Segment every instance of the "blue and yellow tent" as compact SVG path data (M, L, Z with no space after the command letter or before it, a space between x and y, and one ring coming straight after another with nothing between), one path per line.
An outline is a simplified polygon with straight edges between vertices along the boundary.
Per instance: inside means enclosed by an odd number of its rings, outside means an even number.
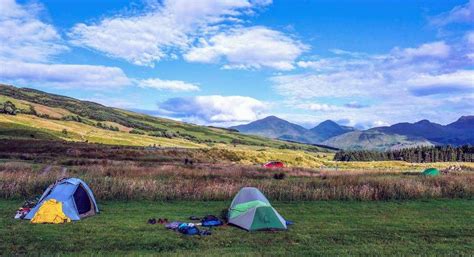
M33 223L61 223L80 220L82 218L94 215L99 212L93 193L86 183L80 179L76 178L69 178L60 180L49 186L43 194L35 207L26 215L25 219L29 219Z

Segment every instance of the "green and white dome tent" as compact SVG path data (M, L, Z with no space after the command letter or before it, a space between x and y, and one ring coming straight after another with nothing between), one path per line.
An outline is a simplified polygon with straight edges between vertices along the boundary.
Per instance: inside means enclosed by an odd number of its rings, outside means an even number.
M251 187L243 187L234 198L229 209L228 217L229 219L229 223L240 227L248 231L265 230L287 230L286 220L273 208L268 200L257 188Z
M440 171L438 169L434 168L427 168L429 169L425 169L422 173L422 175L429 176L438 176L440 175Z

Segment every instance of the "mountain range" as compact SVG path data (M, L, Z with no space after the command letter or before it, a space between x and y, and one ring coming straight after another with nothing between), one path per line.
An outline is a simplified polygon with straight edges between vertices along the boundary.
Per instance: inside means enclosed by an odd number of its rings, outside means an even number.
M253 134L273 138L312 144L321 144L343 149L360 150L360 149L373 150L378 150L397 149L411 147L449 144L453 145L474 144L474 116L463 116L456 121L447 125L442 125L425 120L413 123L398 123L390 126L378 127L359 131L352 127L342 126L331 120L326 120L310 130L274 116L270 116L263 119L252 122L248 124L231 127L242 133L249 134Z
M51 94L37 90L0 84L0 138L20 137L75 141L83 141L112 144L177 146L184 147L201 147L211 144L236 144L266 146L278 148L290 147L294 148L327 151L322 145L343 149L375 149L379 150L394 149L424 145L438 145L449 144L453 145L474 144L474 116L463 116L453 123L443 125L424 120L413 123L398 123L391 126L378 127L365 130L359 130L328 120L322 122L313 128L308 129L274 116L270 116L244 125L235 126L228 129L195 125L147 115L63 96Z
M329 138L356 130L351 127L341 126L333 121L329 120L323 122L311 129L307 129L299 125L291 123L275 116L268 116L268 117L255 121L245 125L234 126L229 128L235 129L244 134L252 134L272 138L313 144L320 143Z

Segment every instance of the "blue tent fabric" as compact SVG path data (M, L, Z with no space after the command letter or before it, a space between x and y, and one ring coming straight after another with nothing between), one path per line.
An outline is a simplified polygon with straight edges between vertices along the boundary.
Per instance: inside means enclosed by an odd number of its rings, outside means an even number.
M85 182L80 179L76 178L69 178L60 181L48 187L43 194L37 204L25 217L25 219L32 219L41 206L44 202L50 199L54 199L62 203L62 206L64 214L74 221L80 220L80 215L74 198L74 194L80 185L87 194L90 200L93 204L93 208L95 209L95 213L99 213L99 210L92 191Z

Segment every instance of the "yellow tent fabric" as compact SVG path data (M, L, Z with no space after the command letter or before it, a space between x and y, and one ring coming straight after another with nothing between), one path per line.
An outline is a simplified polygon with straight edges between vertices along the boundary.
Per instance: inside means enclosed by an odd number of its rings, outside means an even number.
M54 199L50 199L45 202L44 202L31 220L31 223L45 223L58 224L62 223L71 222L70 218L66 216L62 210L62 203L57 201Z

